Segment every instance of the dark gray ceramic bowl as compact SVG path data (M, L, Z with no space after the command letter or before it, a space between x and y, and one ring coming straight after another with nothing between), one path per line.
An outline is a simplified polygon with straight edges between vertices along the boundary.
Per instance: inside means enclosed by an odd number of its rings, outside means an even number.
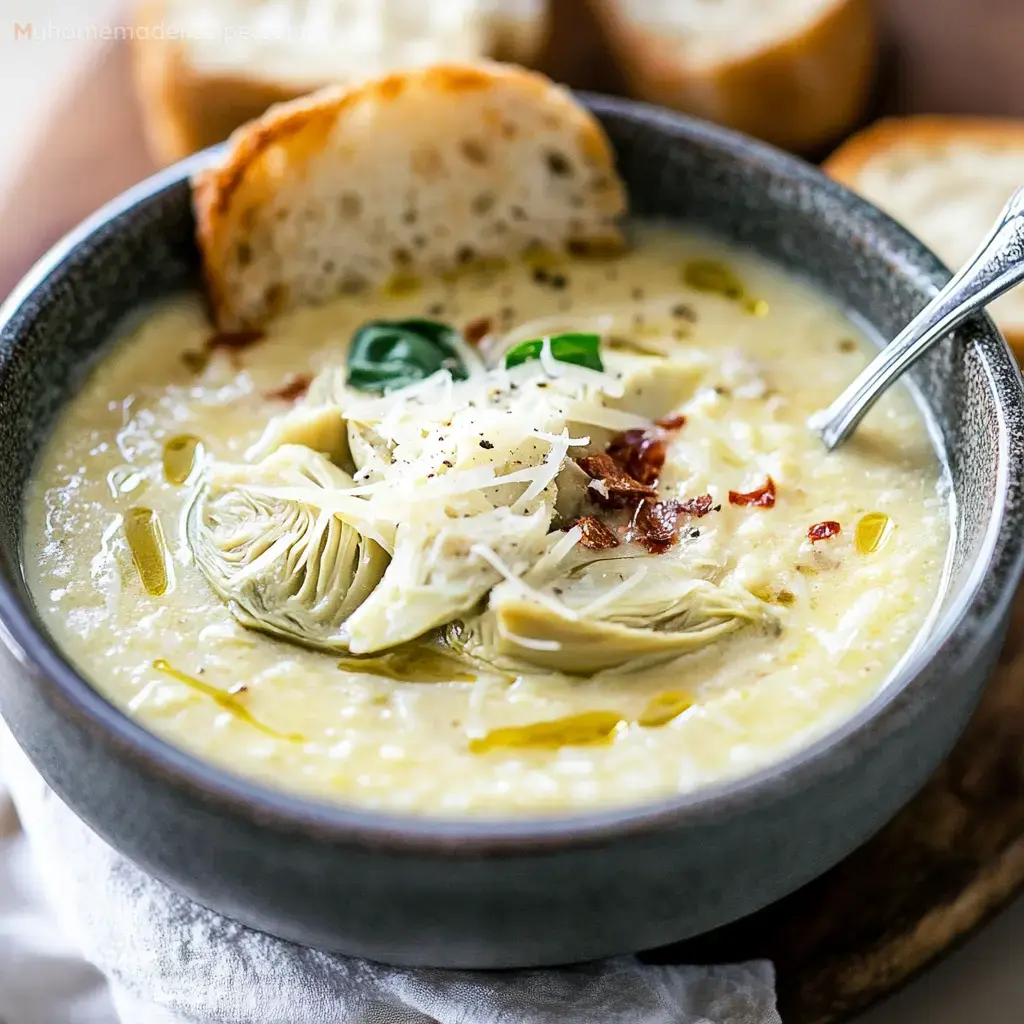
M37 452L63 402L119 321L142 303L197 282L187 175L210 157L201 157L147 182L101 212L43 260L7 304L0 319L0 633L3 639L0 710L26 752L54 789L101 835L145 869L202 903L257 928L305 944L398 963L469 967L542 965L652 947L711 929L771 902L827 869L871 835L919 788L963 728L996 657L1005 631L1008 605L1021 572L1024 405L1018 368L990 320L979 316L927 358L914 373L947 457L958 503L958 533L951 581L936 628L919 653L885 692L826 740L757 775L653 806L542 820L439 822L311 803L249 783L166 745L103 699L63 660L33 611L20 570L23 495ZM893 335L949 275L925 247L883 215L799 161L735 134L627 102L590 98L613 140L636 213L672 218L746 245L819 285L887 337Z

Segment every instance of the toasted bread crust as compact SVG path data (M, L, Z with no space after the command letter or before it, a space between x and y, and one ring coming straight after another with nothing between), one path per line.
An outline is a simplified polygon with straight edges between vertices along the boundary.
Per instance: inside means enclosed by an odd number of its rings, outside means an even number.
M224 329L255 326L289 307L349 290L354 280L376 287L397 271L416 273L448 269L461 260L453 254L468 251L481 258L516 256L533 242L554 247L622 242L615 221L625 209L624 191L616 175L610 145L596 120L544 76L513 67L483 62L478 65L444 65L398 72L349 88L332 88L276 107L232 136L224 163L196 176L193 185L197 233L214 320ZM484 187L504 200L525 182L539 214L532 224L529 210L521 211L523 224L502 222L500 237L496 225L473 221L467 209L474 189ZM407 194L431 194L427 217L437 223L430 237L421 221L416 232L396 224ZM536 158L554 138L571 156L569 178L555 172L538 183ZM296 264L318 245L327 281L312 281L313 272ZM362 187L369 197L348 202L355 212L342 209L348 195ZM379 240L365 234L374 222ZM576 191L570 207L568 181ZM405 233L420 245L406 245ZM379 168L371 159L380 151Z
M822 164L823 169L832 177L848 185L855 186L857 178L864 166L877 155L898 146L913 144L923 147L947 142L954 139L996 146L1007 145L1024 150L1024 121L1000 118L968 117L953 115L913 115L915 116L882 118L854 134L835 150Z
M866 166L874 160L898 148L913 147L926 150L930 147L937 148L952 141L1019 150L1024 164L1024 122L1012 119L949 115L915 115L881 119L853 135L834 151L822 165L824 172L857 192L860 177ZM1024 363L1024 327L1001 319L999 326L1018 358ZM982 233L989 225L979 225L979 241Z
M203 276L213 321L224 330L255 326L257 322L233 310L225 275L227 250L233 243L233 235L238 225L238 211L232 209L232 200L241 187L248 173L256 167L260 157L273 145L301 137L306 132L316 134L319 126L324 130L351 100L346 101L347 92L331 90L329 95L317 94L310 98L284 102L272 107L262 116L236 130L230 138L232 148L225 164L194 176L192 183L197 242L203 257ZM287 293L279 288L269 300L265 316L269 318L282 310L288 303Z
M187 43L177 38L155 37L153 29L173 21L167 0L138 0L134 9L134 26L150 32L133 32L132 49L133 76L148 145L153 157L162 164L171 163L225 140L239 127L265 113L271 106L301 97L318 88L333 84L333 80L295 80L263 73L257 62L250 70L234 72L197 69L192 60ZM513 61L532 66L549 57L546 53L550 27L547 11L529 22L502 16L499 10L489 21L489 56L498 61ZM557 54L550 55L551 72L557 73L560 66ZM344 50L339 53L339 70L344 70Z
M671 40L632 20L621 8L627 0L590 0L598 5L609 43L615 53L632 92L640 98L735 128L787 149L805 152L832 141L857 121L864 109L874 78L877 55L876 25L870 0L837 0L795 35L717 64L690 66Z
M133 77L150 154L161 164L173 163L209 146L222 142L241 124L260 115L273 105L298 97L309 89L298 85L240 75L214 75L198 73L190 64L184 44L180 40L154 39L136 31L132 44ZM135 27L151 28L165 21L164 0L144 0L136 10Z

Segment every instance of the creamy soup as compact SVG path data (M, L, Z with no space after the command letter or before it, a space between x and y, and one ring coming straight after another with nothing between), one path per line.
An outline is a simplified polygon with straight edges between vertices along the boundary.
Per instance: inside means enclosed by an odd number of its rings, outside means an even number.
M27 511L26 571L39 608L56 641L100 691L157 734L235 772L317 798L394 810L458 816L579 810L641 802L704 786L764 767L827 732L877 693L926 627L941 587L950 535L950 499L923 421L907 392L888 394L845 447L829 455L805 423L863 367L869 352L857 327L814 292L755 258L661 228L645 227L627 256L476 267L443 282L394 281L384 297L350 297L282 317L263 334L213 335L199 297L182 296L154 310L102 358L65 411L41 459Z

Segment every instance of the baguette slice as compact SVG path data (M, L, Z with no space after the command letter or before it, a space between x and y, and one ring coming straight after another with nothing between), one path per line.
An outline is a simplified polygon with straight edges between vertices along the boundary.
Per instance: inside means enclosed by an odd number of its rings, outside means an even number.
M632 93L639 98L735 128L790 150L807 151L834 140L856 123L864 109L874 77L877 46L871 0L640 0L591 0L603 25L608 44Z
M625 208L625 193L615 170L611 148L596 119L544 76L507 65L483 63L475 65L442 65L396 73L350 88L332 88L275 108L234 134L222 164L198 175L193 183L197 232L214 320L224 331L255 327L287 309L417 275L442 273L476 261L514 258L530 250L618 250L623 244L617 222Z
M825 171L893 216L930 246L953 270L967 261L993 225L1007 199L1024 180L1024 121L986 119L949 116L919 116L882 120L850 138L824 164ZM1024 359L1024 286L1019 286L993 304L991 312L1018 356Z
M148 143L155 159L167 164L227 138L234 129L265 112L273 104L293 99L328 85L350 83L391 71L441 61L469 61L487 57L530 64L539 58L545 42L546 24L543 0L237 0L143 0L137 7L133 47L133 70Z

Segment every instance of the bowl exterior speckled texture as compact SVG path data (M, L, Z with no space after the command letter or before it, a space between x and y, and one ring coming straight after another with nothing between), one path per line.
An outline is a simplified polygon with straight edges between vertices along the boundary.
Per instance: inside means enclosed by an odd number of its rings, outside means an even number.
M846 725L808 750L758 775L654 806L549 820L445 822L392 817L303 801L229 775L161 742L106 702L61 658L32 610L20 570L23 494L35 458L56 415L116 325L141 304L198 283L186 173L209 155L145 184L100 214L37 267L0 316L0 713L50 785L104 838L152 873L200 902L254 927L312 946L398 963L469 967L543 965L653 947L713 928L775 900L833 865L891 817L918 789L961 731L997 655L1021 565L1024 404L1017 366L988 318L977 317L925 359L914 374L947 455L958 506L958 535L949 590L933 637L886 691ZM925 248L890 220L801 162L732 133L628 102L589 98L613 140L636 215L669 218L749 247L819 285L886 337L894 334L949 275Z

